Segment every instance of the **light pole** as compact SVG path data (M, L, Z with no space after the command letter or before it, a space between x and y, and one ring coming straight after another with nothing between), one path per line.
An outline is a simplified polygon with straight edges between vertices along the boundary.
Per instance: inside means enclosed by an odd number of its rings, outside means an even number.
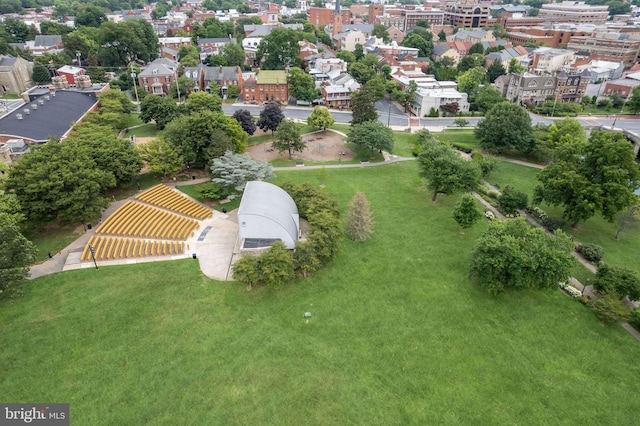
M96 253L95 247L90 244L89 245L89 249L91 253L92 258L96 269L98 269L98 266L95 257L95 251Z
M77 63L78 67L81 67L81 53L78 49L78 51L76 51Z
M138 94L136 81L137 75L133 67L133 63L130 64L131 68L131 74L130 74L133 80L135 96L136 96L136 109L139 113L140 109L140 106Z
M391 104L391 100L389 100L388 116L388 120L387 127L390 127L390 118Z
M615 126L616 122L618 118L618 116L614 115L613 118L614 116L614 120L612 125L611 128L613 130Z

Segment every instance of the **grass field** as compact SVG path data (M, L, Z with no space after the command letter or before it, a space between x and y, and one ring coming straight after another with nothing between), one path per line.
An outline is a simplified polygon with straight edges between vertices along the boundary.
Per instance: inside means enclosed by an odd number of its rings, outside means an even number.
M475 136L473 129L447 129L440 133L434 133L435 136L442 142L453 144L463 148L472 149L480 148L479 140Z
M574 237L577 242L598 244L604 248L605 254L604 260L610 264L627 267L640 273L640 265L637 260L640 249L640 215L636 216L620 235L619 240L613 239L619 226L619 220L613 223L608 222L598 214L579 225L578 229L573 229L569 226L565 226L565 231ZM541 170L505 162L501 162L497 170L490 175L488 181L493 184L497 183L502 187L510 184L515 188L528 194L530 202L537 182L536 177ZM541 207L551 216L558 220L562 220L562 208L550 206L543 203Z
M358 244L344 241L342 253L329 265L311 278L272 292L262 287L249 292L235 283L210 281L200 274L196 261L186 260L74 271L41 278L30 284L23 299L3 303L0 312L0 360L0 401L48 401L71 402L72 424L276 424L280 425L375 424L636 424L640 405L637 393L640 345L619 327L603 327L588 309L557 291L519 291L492 298L468 282L466 271L472 243L487 225L483 222L462 234L450 214L457 197L439 197L438 203L431 203L413 161L376 168L328 170L324 177L316 170L279 172L277 179L324 184L344 210L355 192L366 192L377 224L371 241ZM302 317L307 310L313 314L308 323Z
M133 135L137 137L155 137L158 132L155 124L151 123L130 129L125 136L131 136Z

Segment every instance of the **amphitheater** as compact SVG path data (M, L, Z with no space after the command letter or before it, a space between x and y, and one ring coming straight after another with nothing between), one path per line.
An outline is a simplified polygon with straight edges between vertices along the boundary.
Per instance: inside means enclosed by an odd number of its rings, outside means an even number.
M104 220L95 230L81 251L69 254L64 270L120 264L126 264L196 257L204 274L217 279L229 279L229 269L237 240L238 227L234 215L217 212L202 205L184 194L161 183L128 200Z

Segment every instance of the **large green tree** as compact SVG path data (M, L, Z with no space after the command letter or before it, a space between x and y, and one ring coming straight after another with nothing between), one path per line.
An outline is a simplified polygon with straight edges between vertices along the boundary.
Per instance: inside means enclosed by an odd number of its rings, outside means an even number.
M144 20L127 20L119 23L105 22L99 27L98 44L100 47L99 56L103 64L107 66L119 66L126 65L131 61L136 60L140 60L146 63L151 61L158 57L158 38L151 24Z
M257 121L257 126L264 131L271 130L273 134L273 132L277 129L281 121L285 118L279 105L272 103L270 104L266 105L260 113L258 123Z
M77 28L86 27L93 27L97 28L107 21L107 18L104 10L96 6L88 5L77 12L74 19L74 23Z
M273 178L273 169L269 163L265 161L256 161L251 159L248 154L233 154L230 150L222 156L213 160L211 168L212 182L229 193L242 192L248 181L257 180L262 180L267 181Z
M470 275L475 282L491 294L498 294L510 288L543 289L556 289L558 282L567 280L575 261L571 254L575 246L568 236L558 229L552 237L548 235L541 229L530 226L523 217L507 221L493 221L490 226L475 243L472 251L470 263Z
M469 94L478 89L479 86L485 82L486 76L485 71L483 67L474 67L464 72L458 76L458 89L462 92Z
M484 119L479 122L475 132L476 136L480 139L480 143L482 147L492 152L501 153L507 150L516 150L524 152L530 151L534 145L534 135L530 117L527 111L521 106L507 102L502 102L493 106L486 114Z
M474 102L477 107L479 111L485 112L491 109L495 105L501 102L504 102L505 100L500 92L488 85L486 85L476 89L474 95Z
M161 173L166 180L168 175L176 173L184 168L185 162L178 148L167 142L162 138L155 138L148 142L135 146L141 159L149 169L157 173Z
M267 70L282 70L286 67L299 67L301 63L300 54L300 47L298 43L301 39L299 32L289 28L282 27L273 29L269 34L261 39L256 55L256 59L258 63L262 63L261 68Z
M495 59L487 69L487 75L489 79L490 83L494 83L497 78L502 75L506 75L506 70L504 66L501 61Z
M425 37L417 32L412 32L405 37L402 42L402 45L406 47L410 47L419 49L419 57L429 57L433 48L433 42L431 37ZM430 32L426 31L427 33L431 34Z
M578 140L568 141L554 150L554 161L537 175L540 183L535 189L534 202L538 203L542 201L563 207L563 217L572 223L575 228L580 221L585 221L598 212L611 223L615 220L617 213L629 207L637 202L633 192L640 187L640 167L636 161L633 147L620 132L597 131L592 133L588 144Z
M180 115L175 100L168 97L162 97L155 95L147 95L142 99L140 106L141 108L140 117L146 124L152 121L155 121L158 130L163 130L167 124Z
M97 218L108 203L102 195L105 190L116 185L115 174L100 169L87 151L76 144L52 141L23 156L11 170L6 185L7 189L14 192L27 218L34 221L48 221L58 218L65 222L78 223Z
M222 101L220 97L216 94L210 94L204 91L199 92L193 92L189 94L187 100L185 104L186 109L191 113L205 111L222 112Z
M319 98L319 92L316 88L313 78L298 67L291 68L287 77L287 81L290 95L297 100L301 100L311 102Z
M0 299L14 297L20 294L20 285L24 283L28 277L30 265L34 262L36 254L36 249L34 245L21 234L18 222L14 216L0 211Z
M316 106L311 113L307 119L308 124L321 130L325 130L330 127L334 124L335 120L327 108L322 106Z
M378 121L367 121L352 125L346 141L348 143L352 143L357 146L368 149L372 155L377 151L383 151L392 152L394 144L393 131Z
M471 69L479 67L483 67L485 60L484 56L480 54L471 54L466 56L461 59L458 65L458 69L461 74Z
M362 88L351 95L352 101L352 119L351 124L353 125L362 123L368 121L378 121L378 114L375 105L375 92Z
M248 136L236 120L221 113L209 111L201 111L188 115L179 117L167 125L164 132L164 136L167 141L180 149L181 154L188 163L194 162L198 165L205 165L215 158L222 156L227 151L232 151L239 154L246 150L248 140Z
M640 113L640 86L636 86L632 91L631 98L628 100L627 105L632 113L636 114Z
M280 153L287 151L290 159L292 159L292 152L302 152L306 147L306 145L302 139L299 129L293 121L289 119L283 119L280 123L274 135L274 140L272 143L272 147Z
M425 140L421 145L421 150L418 156L418 161L420 169L420 176L426 179L428 189L432 191L432 201L436 201L438 194L451 194L462 189L470 191L475 189L481 177L481 173L480 168L476 162L468 161L464 159L452 148L448 145L439 143L433 140Z

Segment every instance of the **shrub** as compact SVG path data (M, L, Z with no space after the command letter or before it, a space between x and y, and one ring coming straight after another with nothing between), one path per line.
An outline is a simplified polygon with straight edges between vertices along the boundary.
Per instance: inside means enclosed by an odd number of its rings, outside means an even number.
M619 296L614 292L609 292L603 294L598 298L590 302L588 305L594 312L598 318L605 322L610 323L622 321L627 321L631 319L632 313L631 309L621 301Z
M500 195L498 191L492 190L488 190L486 193L486 195L492 198L497 199L498 199L499 195Z
M628 297L632 300L638 300L640 297L640 280L634 271L625 268L614 266L610 266L603 263L598 269L594 283L594 287L598 292L605 293L614 293L620 296L620 298Z
M428 117L439 117L439 111L437 109L433 108L431 108L429 112Z
M217 200L223 198L227 195L226 191L216 185L212 182L207 182L209 183L204 184L200 187L198 191L201 197L208 199Z
M586 243L578 246L578 252L580 252L585 259L595 264L599 262L603 259L604 255L604 251L602 247L598 245L589 243Z
M580 299L582 296L582 292L578 289L567 282L558 282L558 286L573 298Z
M516 211L526 208L528 200L528 198L526 194L522 192L518 191L508 184L503 190L503 191L499 198L501 208L504 214L509 215L514 215L518 212Z

